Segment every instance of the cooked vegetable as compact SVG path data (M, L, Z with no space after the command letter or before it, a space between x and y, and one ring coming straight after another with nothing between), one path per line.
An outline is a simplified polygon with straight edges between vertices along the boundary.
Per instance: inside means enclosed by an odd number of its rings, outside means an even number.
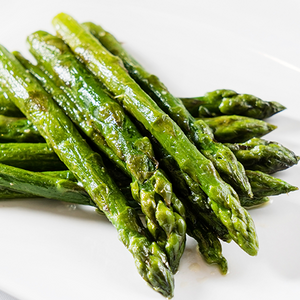
M45 171L64 170L68 168L65 165L59 158L51 148L45 143L0 143L0 163L33 171Z
M32 125L32 123L25 118L8 117L0 114L0 143L14 142L21 143L26 142L35 143L33 142L42 143L46 141L41 137L36 127Z
M123 67L120 59L109 53L96 39L71 17L62 13L53 18L53 23L57 32L70 47L75 54L86 64L89 69L108 89L130 114L143 124L148 131L158 140L169 153L176 160L182 171L187 173L194 181L200 184L209 197L208 203L217 215L227 227L232 238L243 249L251 255L256 255L258 248L257 238L253 222L248 212L241 207L237 196L234 190L222 180L214 168L213 164L200 153L197 149L188 139L176 123L158 107L156 103L136 84Z
M119 159L123 161L128 173L132 178L133 197L140 203L142 210L147 218L148 229L161 247L166 252L172 272L176 273L185 247L186 234L185 230L186 226L183 217L173 210L171 203L179 202L172 190L172 185L158 168L158 164L154 156L151 144L148 138L142 136L130 119L125 113L122 107L105 92L101 88L97 80L76 58L61 39L48 33L40 31L28 36L31 53L35 56L39 64L51 77L55 82L68 96L58 101L60 105L80 129L80 124L72 115L76 110L91 120L88 130L97 130L104 137L105 141ZM71 105L75 105L76 109L70 110ZM180 212L184 213L183 205ZM33 65L29 68L33 72Z
M57 177L59 175L53 176L47 174L37 173L6 165L0 163L0 186L8 188L21 193L27 194L74 203L75 204L95 205L88 194L85 189L73 181ZM64 173L63 175L68 175Z
M22 66L13 55L1 45L0 50L0 82L8 88L9 97L35 126L72 173L76 176L99 209L103 211L107 217L116 228L120 239L132 254L140 275L157 291L168 297L173 297L173 276L168 267L166 255L160 249L156 243L149 240L135 210L128 206L125 198L107 172L102 162L100 155L91 149L76 129L70 120L38 83Z
M202 119L212 130L213 133L216 140L223 143L237 143L244 142L252 138L256 137L258 138L263 136L277 128L277 126L268 123L264 121L247 117L234 115L225 115L211 118L206 118Z
M122 46L112 35L105 31L99 26L92 23L84 23L84 27L91 31L104 47L113 54L121 58L130 75L151 98L157 103L159 107L175 121L204 156L213 162L214 166L224 180L231 185L237 191L250 196L252 195L251 188L246 176L244 168L236 159L232 152L224 145L216 142L211 135L210 130L204 121L200 120L195 120L186 109L180 99L174 97L160 80L156 76L149 73L128 54Z
M300 158L293 152L279 143L265 140L257 138L254 138L244 143L226 144L234 153L239 161L244 165L246 169L253 170L257 170L269 174L271 174L281 170L284 170L292 166L297 164Z
M251 118L262 119L268 118L277 113L286 109L287 108L275 101L265 101L252 95L246 94L239 94L234 91L225 89L221 89L206 93L203 97L183 98L181 99L189 111L196 117L207 117L223 115L237 115L246 116Z
M12 117L24 117L23 113L19 110L17 106L11 101L6 93L6 88L2 86L0 86L0 115L2 115Z
M235 115L226 115L210 118L204 118L202 119L211 129L215 139L220 142L240 143L248 140L254 137L261 137L277 128L276 126L261 120ZM26 142L24 141L34 142L37 131L35 127L24 117L19 118L2 116L0 114L0 141L5 142ZM37 78L46 90L54 96L58 100L65 96L63 91L59 90L57 86L52 82L49 82L45 73L41 71L38 67L33 65L28 61L18 52L13 53L26 69L30 70L33 75ZM112 150L108 147L99 146L99 150L106 154L108 156L113 155ZM90 122L87 120L81 118L81 123L86 121L86 128L89 128ZM36 137L36 139L42 141L42 137ZM80 116L79 112L73 116ZM104 140L99 145L103 144L106 145ZM7 102L11 102L8 98ZM104 151L110 151L107 153Z
M246 170L247 177L248 177L254 194L254 198L240 197L241 203L244 207L250 207L259 205L267 202L267 197L287 193L298 190L298 188L280 179L274 177L262 172L258 171Z

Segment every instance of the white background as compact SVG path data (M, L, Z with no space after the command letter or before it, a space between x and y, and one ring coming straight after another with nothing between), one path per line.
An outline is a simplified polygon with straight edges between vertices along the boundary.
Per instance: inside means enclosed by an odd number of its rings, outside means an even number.
M240 1L153 0L149 1L134 0L34 1L11 1L1 1L0 42L11 51L18 50L29 58L25 42L27 35L37 30L53 31L50 20L59 12L67 12L80 22L91 21L100 24L123 42L126 49L149 71L159 76L175 96L195 96L220 88L229 88L241 93L250 93L266 100L280 101L288 109L268 120L279 127L265 139L278 141L300 155L300 20L299 16L300 2L295 0L273 1L264 0ZM91 210L71 206L55 201L27 201L0 202L0 289L22 300L143 299L164 299L143 282L136 271L131 255L118 240L115 230L104 217L99 216ZM260 250L257 257L250 257L232 243L224 245L224 255L228 260L230 272L227 276L220 275L217 268L206 265L196 251L196 243L189 239L179 272L175 277L175 299L229 300L242 299L284 299L295 300L300 298L300 242L299 238L300 218L299 191L271 198L273 202L263 208L251 210L260 241ZM275 175L300 187L299 165Z

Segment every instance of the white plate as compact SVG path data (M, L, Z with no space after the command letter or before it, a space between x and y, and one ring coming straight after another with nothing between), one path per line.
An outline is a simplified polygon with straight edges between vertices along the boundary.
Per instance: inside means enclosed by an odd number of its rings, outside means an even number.
M298 15L300 3L291 0L275 1L262 0L249 2L241 1L179 1L155 0L149 1L127 0L123 1L87 0L79 2L69 1L29 1L8 1L1 7L0 30L0 42L10 50L18 50L28 57L25 41L27 35L41 29L53 32L51 18L62 11L70 14L81 22L90 20L100 24L115 35L124 45L147 69L160 77L174 94L180 96L195 96L219 88L230 88L242 93L250 93L267 100L278 101L287 106L287 110L268 120L279 127L265 138L280 142L300 155L300 88L300 41L299 37L300 19ZM143 299L163 299L160 295L151 290L138 275L130 254L118 240L115 230L104 217L99 216L89 209L75 207L54 201L25 200L0 202L0 289L22 300ZM196 251L196 243L189 238L179 271L175 278L175 299L245 299L299 299L300 289L300 241L299 237L300 219L299 191L273 198L271 205L250 211L256 225L260 243L260 250L257 257L250 257L232 243L224 245L224 255L228 260L230 271L228 275L222 276L215 267L206 265ZM300 187L299 165L275 175Z

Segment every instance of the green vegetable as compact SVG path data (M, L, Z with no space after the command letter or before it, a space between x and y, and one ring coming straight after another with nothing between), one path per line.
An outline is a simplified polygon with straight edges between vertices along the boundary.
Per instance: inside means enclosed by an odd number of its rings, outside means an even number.
M39 133L36 127L32 125L32 123L25 118L8 117L0 114L0 142L2 143L11 142L15 142L19 143L28 142L33 143L35 142L40 143L45 142Z
M104 137L105 141L119 159L123 161L128 173L132 178L133 197L140 203L142 210L148 219L147 222L148 228L167 255L171 269L174 273L178 270L179 262L184 250L186 237L185 222L182 216L172 210L171 203L179 202L172 190L172 185L158 168L158 164L154 156L151 144L148 138L142 136L130 119L124 112L123 108L114 100L110 98L106 92L102 90L97 80L76 58L61 39L48 33L40 31L29 36L28 41L31 52L35 57L39 64L51 77L55 82L68 96L57 101L80 129L80 122L75 118L71 118L75 110L90 119L89 131L96 130ZM38 69L26 62L28 67L38 78L42 77ZM73 104L76 109L69 109ZM45 75L43 81L47 82ZM184 213L183 205L181 209Z
M12 189L21 193L48 198L69 202L77 204L94 205L84 188L80 186L75 182L57 177L35 172L33 172L10 166L2 164L0 164L0 186Z
M54 177L71 181L76 182L78 182L77 179L72 172L68 170L63 170L65 171L49 171L41 172L41 174Z
M224 180L232 186L237 191L250 196L252 195L251 188L246 176L244 168L236 159L232 152L224 145L216 142L211 134L208 126L201 120L195 120L186 109L180 99L176 98L171 94L160 80L156 76L149 73L130 56L116 39L112 35L105 31L99 26L92 23L84 23L85 28L91 31L105 48L113 54L121 58L130 75L142 88L160 107L164 111L178 124L188 137L202 153L207 158L212 161L216 169Z
M222 116L211 118L206 118L202 120L212 129L214 136L219 142L229 142L231 143L244 142L254 137L260 137L268 133L277 128L276 126L263 121L246 117L233 115L231 116ZM21 118L9 117L0 115L0 142L43 142L44 140L39 134L35 126L34 126L25 118ZM43 74L44 78L48 78L45 73L38 74L38 70L42 72L38 67L26 62L20 53L14 52L15 55L22 65L31 71L31 72L42 84L43 80L40 74ZM103 139L99 144L99 150L101 151L109 157L114 155ZM92 132L87 119L86 121L86 125L89 129L88 133ZM54 93L52 86L49 91ZM59 90L60 95L64 93L63 91ZM115 154L115 160L118 158ZM45 81L45 89L47 90ZM80 116L80 113L75 115ZM58 99L62 97L61 95Z
M0 115L2 115L12 117L24 117L23 113L19 110L17 106L11 101L6 93L6 88L2 86L0 86Z
M168 297L173 297L173 275L168 268L166 255L160 249L155 242L150 242L135 210L128 206L125 198L107 172L99 154L92 151L70 120L36 81L22 66L13 55L1 45L0 50L0 82L8 88L9 97L35 126L72 173L76 176L99 209L103 211L107 217L116 228L120 239L132 254L139 272L142 277L157 291Z
M24 58L19 52L13 52L14 56L18 59L21 64L32 73L47 92L52 95L56 102L63 108L65 112L80 129L85 135L85 136L90 143L92 142L94 146L104 154L111 160L113 160L118 167L129 175L123 163L108 146L104 138L97 128L93 125L94 121L89 114L87 114L77 107L74 102L70 100L66 93L57 86L44 72Z
M268 123L261 120L251 118L242 116L232 115L225 115L211 118L206 118L202 119L212 130L213 133L216 140L223 143L231 143L244 142L254 137L258 138L263 136L277 128L277 126Z
M265 101L252 95L246 94L239 94L231 90L221 89L206 93L203 97L185 98L181 99L189 111L196 117L210 117L222 115L239 115L257 119L263 119L268 118L277 113L286 109L287 108L275 101Z
M270 174L274 173L278 171L284 170L298 163L300 157L290 150L278 143L257 138L254 138L244 143L226 144L234 153L239 161L244 165L246 169L253 170L257 170L265 173Z
M210 228L206 227L202 221L192 213L190 209L191 214L188 215L187 220L187 233L196 240L198 244L198 248L204 259L207 263L212 264L217 264L222 274L227 274L228 270L228 265L227 261L222 254L222 247L220 242L215 233L210 230Z
M106 87L130 114L143 124L148 131L156 138L176 161L183 172L187 173L194 181L200 184L209 197L209 204L217 215L227 227L231 236L241 248L251 255L257 255L258 244L253 222L248 212L241 207L239 201L238 197L233 189L220 178L213 165L208 159L206 159L188 139L176 123L158 107L156 103L136 84L123 67L120 59L109 53L96 39L71 17L62 13L53 18L53 23L57 32L70 47L75 54L86 64L89 69Z
M182 172L172 157L163 152L163 149L160 149L160 153L161 157L160 162L162 166L166 169L176 188L176 192L185 206L186 210L187 233L197 241L200 252L207 263L212 264L218 264L220 271L224 274L226 274L228 270L227 262L222 253L222 248L218 237L228 242L231 240L228 234L228 230L226 228L219 220L211 209L207 204L207 197L201 189L199 185L194 182L188 175Z
M268 196L273 196L281 194L288 193L299 189L280 179L274 177L262 172L258 171L246 170L247 177L248 177L254 194L254 198L240 197L241 204L245 207L250 207L259 205L264 203L268 201Z
M0 146L0 163L12 166L21 168L32 171L44 171L65 170L66 166L46 143L2 143Z

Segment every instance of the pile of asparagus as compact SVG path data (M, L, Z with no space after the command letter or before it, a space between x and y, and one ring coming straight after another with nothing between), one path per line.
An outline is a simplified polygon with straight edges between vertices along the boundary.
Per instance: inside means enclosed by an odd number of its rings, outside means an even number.
M208 93L202 97L181 99L174 97L157 77L149 73L125 51L121 44L109 33L93 23L80 24L67 14L61 13L52 20L57 36L39 30L27 38L30 51L37 61L36 66L17 52L11 53L0 45L0 153L0 197L4 199L43 197L79 204L93 206L107 217L117 230L120 239L132 254L139 273L154 290L169 298L173 297L174 281L173 276L178 270L180 259L184 251L187 234L197 241L201 253L206 262L217 264L224 275L228 271L227 260L222 255L221 240L227 242L234 241L250 255L257 255L258 243L253 221L247 209L267 202L270 196L297 190L297 188L269 174L297 165L299 157L280 144L260 138L277 127L262 120L286 109L281 104L262 100L256 97L227 90L219 90Z

